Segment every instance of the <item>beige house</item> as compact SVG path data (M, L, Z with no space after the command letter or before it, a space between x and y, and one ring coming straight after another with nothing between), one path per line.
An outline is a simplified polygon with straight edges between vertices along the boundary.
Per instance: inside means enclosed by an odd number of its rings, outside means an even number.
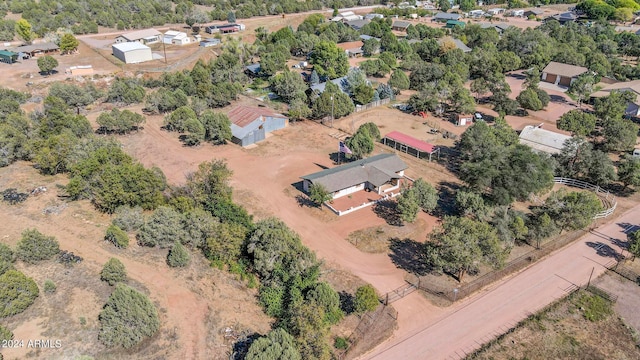
M551 62L542 70L542 81L568 87L580 75L588 72L588 69L584 67L578 66L555 62Z

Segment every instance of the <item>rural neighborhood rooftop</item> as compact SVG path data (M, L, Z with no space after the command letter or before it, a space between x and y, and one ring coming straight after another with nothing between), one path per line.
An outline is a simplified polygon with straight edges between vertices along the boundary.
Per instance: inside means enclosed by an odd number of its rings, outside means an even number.
M575 77L580 75L588 71L588 69L584 67L567 64L552 61L544 68L542 72L545 73L560 75L566 77Z
M566 141L572 137L570 136L543 129L541 127L528 125L524 127L519 136L520 143L528 146L535 150L551 154L555 154L560 153Z

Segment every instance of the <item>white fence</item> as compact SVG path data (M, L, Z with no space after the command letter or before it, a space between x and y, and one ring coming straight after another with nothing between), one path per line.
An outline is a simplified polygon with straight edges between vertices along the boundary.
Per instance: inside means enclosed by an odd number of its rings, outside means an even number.
M614 196L608 191L604 190L598 186L582 181L574 179L568 178L558 177L554 177L554 182L556 183L563 184L568 186L591 190L597 194L601 199L603 203L606 208L607 209L595 215L594 218L595 219L605 218L613 214L617 206L617 202Z
M372 205L382 201L390 199L400 195L400 191L396 193L392 192L377 200L369 202L364 203L360 205L342 211L338 210L331 206L329 202L325 202L324 205L326 206L336 214L339 216L345 215Z

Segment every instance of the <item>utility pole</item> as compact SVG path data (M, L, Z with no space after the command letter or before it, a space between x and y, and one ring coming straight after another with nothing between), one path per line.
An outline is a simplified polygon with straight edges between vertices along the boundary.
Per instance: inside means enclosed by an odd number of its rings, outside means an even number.
M331 128L333 128L334 114L334 97L335 96L331 95L332 106L331 117Z

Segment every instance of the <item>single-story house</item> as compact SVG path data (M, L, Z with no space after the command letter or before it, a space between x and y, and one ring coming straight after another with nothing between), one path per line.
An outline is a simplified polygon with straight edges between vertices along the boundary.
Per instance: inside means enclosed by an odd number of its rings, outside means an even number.
M222 33L222 34L238 32L244 30L246 26L244 24L234 23L229 23L225 24L221 24L211 25L205 27L205 31L210 34L218 33Z
M184 32L177 31L173 30L168 30L163 36L163 43L167 44L180 45L185 45L191 43L191 40L188 35Z
M570 86L573 81L580 75L588 72L588 69L584 67L578 66L555 62L551 61L542 71L542 75L541 80L546 82L556 84L554 85Z
M200 46L203 47L211 47L220 45L221 42L220 39L212 38L207 38L209 39L204 39L200 42Z
M115 43L138 42L145 44L150 44L155 43L161 41L162 33L154 29L145 29L143 30L135 31L119 35L115 39Z
M261 68L260 63L255 63L253 64L252 64L245 66L245 73L250 76L255 77L260 75Z
M288 118L281 114L276 113L270 109L265 107L252 107L242 105L231 110L227 115L231 122L232 142L243 146L247 146L258 142L265 139L267 133L287 127Z
M122 61L127 64L144 62L148 61L153 60L153 56L150 48L147 46L139 42L125 42L125 43L112 44L112 51L113 55Z
M473 10L469 11L468 16L474 18L476 18L481 17L485 15L485 13L483 10L477 9L478 10Z
M358 36L362 41L371 40L369 39L374 39L378 41L380 41L380 38L377 38L369 35L363 34Z
M493 16L504 13L507 10L503 8L492 8L487 11L487 13Z
M346 25L350 27L354 30L358 30L362 29L365 25L369 24L371 21L366 19L361 19L357 20L354 20L345 22Z
M445 28L450 29L454 28L456 26L463 28L467 25L466 24L464 21L448 20L445 25Z
M633 117L640 117L640 80L633 80L635 81L619 82L611 84L604 87L600 90L592 94L591 93L591 97L596 98L608 96L614 91L621 91L619 92L627 91L631 92L635 95L635 99L629 103L625 111L625 115Z
M351 41L353 42L338 43L337 45L340 49L344 50L348 57L353 57L362 56L363 54L363 48L362 50L363 45L364 45L362 41Z
M411 25L411 23L406 21L401 21L397 20L393 22L392 26L392 30L401 31L402 31L406 32L407 28Z
M359 15L357 15L353 12L352 11L348 11L348 12L339 13L336 17L333 18L329 21L340 22L345 22L364 19L363 18L363 17Z
M310 91L315 91L320 94L324 92L327 82L322 82L310 86ZM339 89L343 92L344 92L343 84L345 81L346 77L341 77L328 81L338 86Z
M513 26L505 23L499 23L495 24L491 23L482 23L480 27L484 29L491 28L495 29L501 36L509 27Z
M46 55L58 52L59 50L59 46L51 42L44 43L27 45L19 46L10 50L19 54L19 58L25 58L35 57L39 55Z
M65 73L74 76L79 76L92 75L94 72L92 65L82 65L78 66L72 66L66 69L65 68Z
M441 12L437 14L436 14L432 20L433 21L443 22L447 22L449 20L453 20L457 21L461 19L461 15L452 13L447 13Z
M575 22L578 18L576 15L571 12L564 12L566 13L556 14L551 16L544 19L544 21L556 20L562 25L563 25L570 22Z
M14 52L6 50L0 50L0 62L8 64L12 64L16 62L18 58L18 54Z
M533 126L529 125L524 127L519 136L520 143L531 147L533 150L550 154L556 154L561 152L565 145L565 142L572 137L570 136L543 129L539 126Z
M461 50L466 53L471 52L472 50L460 40L455 38L449 37L445 37L438 39L438 44L442 46L442 44L449 42L451 42L455 44L456 48Z
M309 192L312 184L321 184L330 194L332 199L336 199L356 192L365 190L374 192L381 195L400 188L401 180L404 176L404 171L409 167L395 154L385 153L349 163L344 165L303 176L302 175L304 192Z
M377 18L382 19L384 18L384 15L375 13L371 13L364 16L364 19L368 20L372 20Z
M538 9L530 9L532 10L528 10L524 11L523 16L528 18L531 17L539 17L543 15L544 14L544 10Z
M516 17L524 17L525 11L522 9L513 9L515 10L511 10L510 15Z
M465 126L473 123L474 117L472 114L457 114L455 118L455 122L456 126Z

